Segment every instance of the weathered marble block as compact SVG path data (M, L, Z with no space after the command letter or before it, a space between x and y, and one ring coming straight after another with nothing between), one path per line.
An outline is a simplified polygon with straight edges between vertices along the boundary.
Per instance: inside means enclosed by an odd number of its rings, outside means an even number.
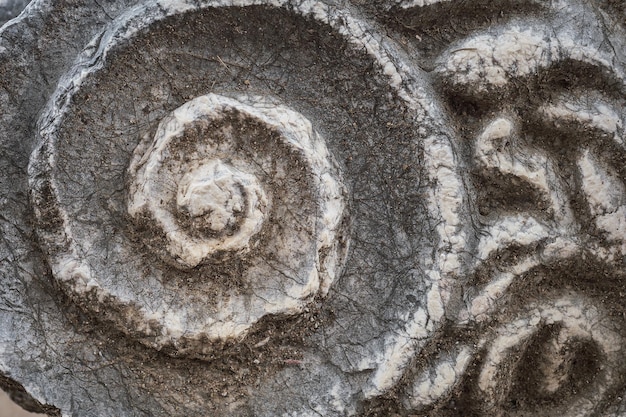
M621 1L602 0L151 0L35 0L0 30L0 385L27 409L55 416L626 416L626 132L626 8ZM16 1L0 8L0 18L7 19L25 5Z

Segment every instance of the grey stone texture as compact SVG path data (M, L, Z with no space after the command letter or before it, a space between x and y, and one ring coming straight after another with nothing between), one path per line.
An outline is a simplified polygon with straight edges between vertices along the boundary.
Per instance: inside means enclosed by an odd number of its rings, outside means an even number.
M624 299L626 292L626 12L621 1L533 0L294 1L269 0L35 1L0 31L0 385L28 410L55 416L626 416L626 329Z
M9 20L17 16L22 12L29 2L25 0L3 0L0 4L0 24L4 24Z

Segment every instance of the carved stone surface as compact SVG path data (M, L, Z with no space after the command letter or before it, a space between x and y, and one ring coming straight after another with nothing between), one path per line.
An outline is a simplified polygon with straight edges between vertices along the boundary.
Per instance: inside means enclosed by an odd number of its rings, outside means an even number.
M0 29L0 144L0 307L0 384L30 410L65 416L556 416L626 416L626 307L626 136L626 12L621 2L561 0L419 0L409 1L183 0L63 2L35 0L21 16Z

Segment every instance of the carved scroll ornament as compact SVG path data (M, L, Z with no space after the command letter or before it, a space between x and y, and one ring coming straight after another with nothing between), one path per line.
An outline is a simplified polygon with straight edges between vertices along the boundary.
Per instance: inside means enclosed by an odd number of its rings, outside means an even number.
M2 321L0 327L0 384L30 409L52 415L105 416L379 416L402 415L447 416L617 416L626 413L625 314L626 274L625 12L619 1L354 1L158 0L67 3L36 1L0 30L2 176L0 261Z

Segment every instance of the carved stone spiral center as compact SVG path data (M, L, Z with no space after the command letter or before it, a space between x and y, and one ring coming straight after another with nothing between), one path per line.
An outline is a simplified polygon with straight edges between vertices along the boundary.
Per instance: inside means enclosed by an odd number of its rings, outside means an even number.
M270 211L271 191L270 183L275 183L276 178L268 178L267 170L283 152L295 152L302 156L302 146L309 142L310 129L307 121L296 113L269 111L268 103L252 101L248 103L217 95L200 96L181 106L161 122L153 138L145 137L143 145L136 149L131 171L132 183L128 211L140 224L144 219L157 234L164 234L165 239L151 245L167 259L173 259L179 267L192 268L219 254L248 252L255 244L255 239ZM284 144L271 155L262 149L275 142ZM246 157L237 157L240 147L251 149L257 149ZM315 169L318 163L314 154L312 159L302 161ZM279 132L286 122L293 130Z
M178 214L186 217L194 229L210 236L238 234L240 244L259 230L264 218L263 214L265 195L257 179L253 176L217 159L208 162L184 175L178 186L177 201Z

